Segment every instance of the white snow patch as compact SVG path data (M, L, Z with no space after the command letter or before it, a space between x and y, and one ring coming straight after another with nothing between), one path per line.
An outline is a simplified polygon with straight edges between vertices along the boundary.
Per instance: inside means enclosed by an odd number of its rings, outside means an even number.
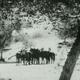
M53 79L58 80L61 70L62 69L57 68L59 69L55 69L54 66L55 65L38 65L24 66L17 66L14 64L0 64L0 78L11 78L13 80L55 80Z
M7 62L8 60L9 62L8 58L14 55L23 48L24 44L23 46L22 42L18 42L16 43L12 43L9 48L12 49L8 51L3 53L3 56ZM13 61L15 61L15 57L11 58L13 59L10 59L11 63Z

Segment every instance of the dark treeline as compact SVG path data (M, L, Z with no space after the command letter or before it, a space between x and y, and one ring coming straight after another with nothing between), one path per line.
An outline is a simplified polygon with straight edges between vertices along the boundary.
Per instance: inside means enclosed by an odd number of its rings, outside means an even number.
M10 6L11 8L11 5L14 5L20 2L21 1L25 4L28 3L28 4L31 3L37 4L40 3L44 4L45 3L52 4L56 4L60 2L64 3L65 4L70 6L74 4L75 3L80 3L80 0L1 0L0 1L1 6L0 4L1 7L6 7ZM51 6L50 4L49 6Z

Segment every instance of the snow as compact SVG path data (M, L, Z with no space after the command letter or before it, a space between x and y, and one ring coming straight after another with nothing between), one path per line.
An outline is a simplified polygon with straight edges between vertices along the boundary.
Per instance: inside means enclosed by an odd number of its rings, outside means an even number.
M32 65L28 66L30 65L25 66L21 65L16 66L16 64L0 64L0 78L5 78L6 79L11 78L13 80L54 80L52 79L58 80L59 76L57 75L59 75L61 70L59 69L55 69L53 64L51 65Z
M24 45L20 42L18 42L14 44L14 43L11 44L9 48L10 48L12 49L8 51L3 53L3 56L7 62L8 60L9 62L8 58L14 55L19 51L21 50ZM15 61L16 60L14 56L10 61Z
M0 64L0 78L3 79L4 77L5 80L9 79L16 80L55 80L53 79L58 80L59 80L60 75L62 70L62 66L64 65L64 61L65 61L64 57L65 55L65 59L67 54L63 54L62 52L64 51L66 53L67 50L66 50L64 46L62 49L58 50L59 51L57 55L56 54L56 59L54 63L55 64L50 64L36 65L29 65L17 64L16 66L16 63L10 64L12 63L7 64L9 63L4 63ZM20 50L20 45L23 45L19 42L15 44L13 44L11 45L14 51L18 51L19 48ZM50 45L49 44L49 48L51 44L50 43L49 40L54 40L50 38L52 37L50 37L49 36L48 41ZM37 42L37 48L39 43L42 44L39 42L38 44L37 40L34 42ZM8 57L11 56L6 53L6 54ZM42 42L45 43L42 45L46 44L46 42ZM56 45L55 43L54 47ZM54 50L56 51L55 48ZM13 52L12 54L14 54ZM61 60L62 58L63 60ZM47 39L46 40L47 42Z
M13 80L51 80L56 79L54 80L59 80L59 78L62 68L62 66L58 66L58 64L62 65L64 64L60 64L63 62L60 60L61 53L62 53L64 48L63 47L62 52L61 50L57 50L57 44L59 41L59 40L55 35L54 37L54 33L49 35L48 35L46 31L44 32L42 29L41 32L37 29L38 30L33 30L29 32L29 28L28 30L24 30L22 31L25 35L26 31L28 31L26 32L30 35L30 39L34 45L35 48L40 48L38 49L43 48L46 50L48 50L48 48L52 48L50 49L58 55L56 55L56 59L54 63L55 64L51 64L37 65L32 65L28 66L30 65L25 66L21 64L17 65L15 64L17 63L10 64L12 63L7 64L9 63L4 63L0 64L0 78L9 79L9 78ZM23 43L21 42L14 43L14 41L10 46L11 50L7 52L3 53L5 59L9 62L15 61L15 57L11 58L13 59L8 60L9 57L16 54L16 52L17 52L22 48L24 47ZM42 36L41 37L37 36L39 37L33 37L37 34L36 33L38 34L39 32ZM13 36L15 33L14 31ZM44 35L41 34L45 33L44 34Z
M57 54L56 59L54 63L55 64L50 64L36 65L27 65L12 63L14 64L9 63L8 65L8 63L4 63L0 64L0 80L2 79L7 80L7 79L18 80L59 80L60 75L62 70L62 68L67 57L66 51L67 53L67 51L65 47L63 47L60 51L59 49L59 54ZM80 73L80 68L79 70L80 66L80 63L79 65L80 60L80 59L79 59L76 64L73 74L71 78L71 80L80 80L80 75L79 77Z
M80 55L78 60L79 61L77 61L72 75L71 80L80 80Z
M47 16L48 15L42 15L38 12L35 14L37 15L32 18L33 17L27 17L27 14L22 12L20 13L21 19L22 27L21 31L17 32L15 29L12 34L13 38L13 41L10 46L9 47L11 50L8 51L3 53L3 57L4 57L6 61L11 62L16 61L15 55L14 57L12 57L9 61L8 57L9 58L14 55L23 48L24 48L25 45L27 45L27 48L33 47L36 48L40 48L38 49L44 48L44 50L48 50L48 48L51 48L51 51L55 53L56 54L55 58L56 56L54 64L50 64L36 65L25 65L13 63L1 63L0 66L0 80L10 80L8 79L17 80L59 80L59 79L62 69L63 66L67 57L68 51L69 53L70 48L68 48L65 46L64 46L61 48L57 48L58 46L59 41L60 43L60 39L56 36L54 32L51 32L51 31L53 28L53 26L51 22ZM79 65L80 59L78 59L78 60L75 67L73 74L71 78L71 80L80 80L80 71L79 67L80 69L80 63ZM60 19L59 18L56 22L55 26L58 27L64 28L63 27L66 25L62 24L62 23ZM20 9L17 7L12 9L14 17L12 18L14 18L18 17L17 13L15 16L15 13ZM20 42L14 42L14 40L17 38L21 39L18 41ZM6 25L7 25L12 22L9 21L6 21ZM30 25L29 23L28 25L28 19L32 24ZM28 44L25 44L25 42L28 42ZM57 18L54 18L54 22L56 19ZM36 21L35 23L33 22ZM47 34L50 33L52 34ZM62 7L64 7L63 5ZM31 26L33 27L30 27ZM71 41L72 43L72 40Z
M53 40L51 36L49 36L48 39L45 37L46 41L45 42L44 38L40 38L39 40L39 38L35 40L34 38L34 42L36 42L35 46L39 48L43 47L42 46L47 50L48 46L49 47L53 48L54 45L54 49L51 50L55 52L56 52L56 58L54 64L50 64L36 65L26 65L20 64L16 65L16 63L10 64L12 63L7 64L9 63L4 63L0 64L0 80L2 79L7 80L7 79L18 80L59 80L59 79L62 69L63 66L67 57L67 51L68 53L70 49L65 46L64 45L61 49L57 49L57 43L53 43L52 42L56 40L56 42L58 42L58 39L57 41L55 37ZM11 45L12 49L12 51L8 52L7 51L5 55L7 56L7 58L12 55L14 54L21 49L23 44L20 42L16 43ZM80 59L78 59L78 60L75 67L73 74L71 78L71 80L80 80L80 76L79 78L80 72L80 64L79 66ZM12 52L11 55L8 53ZM42 44L40 43L43 42ZM40 44L42 45L39 45ZM45 45L46 44L48 45ZM14 58L13 59L14 61Z
M63 46L63 47L59 49L58 46L58 44L61 40L56 36L54 32L50 34L48 34L48 31L46 31L41 28L42 29L38 28L27 28L29 29L23 28L19 34L15 31L14 31L12 35L14 38L18 36L20 35L18 34L24 35L25 40L30 41L32 45L32 47L39 48L39 49L44 48L44 50L48 50L48 48L51 48L51 51L55 53L56 54L55 58L56 56L54 64L50 64L38 65L24 65L20 64L16 65L16 63L12 63L14 64L11 63L7 64L9 63L4 63L0 64L0 80L5 79L3 80L8 80L9 78L13 80L59 80L59 79L62 69L63 66L67 57L68 51L69 53L70 48L68 48L65 46ZM18 41L20 42L12 42L12 44L8 47L12 49L11 50L3 53L3 57L4 57L6 61L11 62L15 61L17 59L14 57L9 60L7 59L10 57L14 55L23 48L24 48L24 45L22 41ZM76 64L71 80L80 80L79 74L80 74L79 64L79 60ZM28 47L30 47L29 45ZM74 77L75 76L77 77Z

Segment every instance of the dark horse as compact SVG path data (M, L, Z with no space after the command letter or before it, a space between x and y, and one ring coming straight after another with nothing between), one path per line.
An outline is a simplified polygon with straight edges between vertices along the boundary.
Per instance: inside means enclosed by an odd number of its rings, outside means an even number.
M53 52L41 50L40 55L40 56L42 59L42 63L43 63L47 64L51 62L52 64L55 60L55 53ZM46 62L43 61L46 60Z
M32 52L27 52L26 50L25 54L26 64L28 63L30 66L32 58L31 53Z
M55 53L53 52L49 52L49 55L51 63L54 63L55 59Z
M19 63L21 62L21 57L22 57L20 52L16 53L16 62Z
M25 50L21 50L20 52L16 53L16 62L18 63L22 62L20 63L27 64L27 63L30 64L30 59L31 61L30 57L31 58L30 52L28 52Z
M40 51L37 49L33 49L31 48L30 50L31 54L32 64L39 64L39 57Z

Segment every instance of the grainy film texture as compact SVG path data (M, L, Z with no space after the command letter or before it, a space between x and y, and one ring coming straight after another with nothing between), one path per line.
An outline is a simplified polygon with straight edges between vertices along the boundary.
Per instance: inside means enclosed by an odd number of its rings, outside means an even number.
M79 70L80 64L80 60L79 56L80 52L80 1L74 0L29 0L0 0L0 80L80 80L80 68Z

